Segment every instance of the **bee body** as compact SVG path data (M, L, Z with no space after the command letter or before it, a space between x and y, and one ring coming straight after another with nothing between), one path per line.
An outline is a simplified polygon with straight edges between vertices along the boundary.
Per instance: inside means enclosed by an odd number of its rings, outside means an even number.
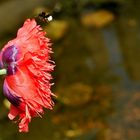
M49 22L52 21L53 17L49 14L47 14L44 12L43 12L39 14L38 17L41 21L45 22Z

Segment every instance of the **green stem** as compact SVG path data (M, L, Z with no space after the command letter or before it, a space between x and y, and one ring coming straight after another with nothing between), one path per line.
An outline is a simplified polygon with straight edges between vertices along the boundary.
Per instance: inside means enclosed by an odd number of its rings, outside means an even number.
M2 75L7 74L7 70L5 69L0 69L0 75Z

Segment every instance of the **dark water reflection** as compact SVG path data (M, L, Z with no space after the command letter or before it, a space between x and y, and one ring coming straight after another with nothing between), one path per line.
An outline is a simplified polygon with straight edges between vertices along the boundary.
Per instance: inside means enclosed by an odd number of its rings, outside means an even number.
M0 140L5 140L9 139L18 140L39 140L37 139L46 140L140 140L140 83L140 58L139 54L140 50L140 46L139 13L140 3L137 1L130 0L126 2L120 0L117 2L123 6L118 7L119 16L114 16L113 12L102 12L98 5L102 4L105 1L95 1L96 8L94 8L88 12L84 12L84 5L86 2L82 0L78 2L76 1L71 2L61 1L62 2L53 1L52 5L50 1L46 2L42 0L40 4L46 8L50 7L55 9L55 3L60 11L53 22L44 27L47 31L54 44L53 47L54 52L53 57L56 62L56 69L54 73L53 72L55 85L52 90L57 94L56 105L53 111L47 111L43 119L37 118L30 124L30 132L27 134L19 134L16 127L7 118L7 111L3 104L0 108L1 112L0 119L1 124L0 127ZM4 44L9 38L13 38L13 33L9 34L3 30L0 30L6 36L1 36L0 44ZM35 13L36 9L41 8L37 1L27 10ZM23 12L20 20L23 21L25 17L30 17L29 13ZM85 15L90 15L91 12L93 15L94 21L90 21ZM21 17L15 12L11 14L15 22L17 17ZM1 104L3 103L4 97L1 95ZM7 29L7 24L3 28ZM76 9L74 12L73 4ZM15 4L17 0L13 0ZM73 7L73 11L69 9ZM13 28L13 32L17 31ZM84 22L80 19L83 18ZM29 0L30 3L33 0ZM14 21L12 25L14 27Z

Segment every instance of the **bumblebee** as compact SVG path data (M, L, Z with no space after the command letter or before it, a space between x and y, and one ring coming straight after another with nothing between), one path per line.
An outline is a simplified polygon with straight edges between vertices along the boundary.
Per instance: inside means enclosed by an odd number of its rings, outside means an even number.
M44 22L48 22L52 21L53 18L51 14L46 14L45 12L41 12L38 16L39 20L43 21Z

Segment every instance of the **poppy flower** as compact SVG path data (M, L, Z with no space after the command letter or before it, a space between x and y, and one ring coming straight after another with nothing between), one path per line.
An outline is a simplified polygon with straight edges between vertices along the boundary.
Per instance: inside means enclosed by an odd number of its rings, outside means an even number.
M31 118L34 117L40 116L44 113L43 108L52 109L54 104L51 97L55 95L51 92L51 85L50 81L52 77L50 73L54 68L54 64L50 57L50 53L52 53L51 44L48 38L44 37L46 33L42 31L42 28L38 25L34 19L27 19L22 27L18 30L16 38L10 41L5 45L0 54L0 67L2 70L6 70L6 74L4 82L3 89L4 94L11 104L10 107L10 111L8 115L9 119L12 120L18 116L19 128L19 132L28 132L28 125L30 121L31 123Z

